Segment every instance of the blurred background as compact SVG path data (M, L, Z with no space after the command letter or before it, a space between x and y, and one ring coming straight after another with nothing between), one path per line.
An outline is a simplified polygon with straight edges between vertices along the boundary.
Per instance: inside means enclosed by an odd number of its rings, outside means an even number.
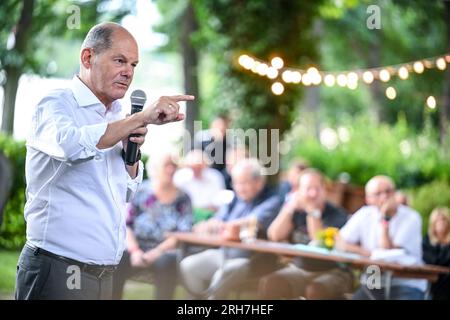
M1 166L0 187L0 299L13 298L15 265L25 234L25 223L23 219L25 141L30 124L32 108L48 90L67 86L78 70L79 50L83 37L95 23L114 20L127 28L137 39L140 50L140 60L132 87L123 99L124 112L129 111L129 94L136 88L144 89L150 102L160 96L185 92L198 97L184 109L188 117L183 122L159 127L151 127L143 150L148 158L168 150L193 147L182 140L185 130L193 136L196 130L206 129L217 115L227 113L233 128L278 129L280 133L279 152L282 167L271 179L276 181L291 160L300 159L323 171L332 182L345 184L345 197L361 197L361 188L373 175L384 174L392 177L399 188L410 196L413 207L424 216L424 232L429 213L435 206L450 206L450 159L449 152L450 90L450 2L442 0L384 0L376 1L354 0L320 0L316 1L284 0L181 0L165 1L135 0L79 0L2 0L0 6L0 162ZM134 283L126 289L125 298L141 298L141 291L152 290ZM194 120L200 120L202 128L194 128Z

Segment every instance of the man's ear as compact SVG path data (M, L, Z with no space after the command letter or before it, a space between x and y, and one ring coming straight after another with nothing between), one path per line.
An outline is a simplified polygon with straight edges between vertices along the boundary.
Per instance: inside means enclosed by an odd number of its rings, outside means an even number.
M90 69L92 65L93 54L93 50L90 48L83 48L81 52L81 63L84 67L86 69Z

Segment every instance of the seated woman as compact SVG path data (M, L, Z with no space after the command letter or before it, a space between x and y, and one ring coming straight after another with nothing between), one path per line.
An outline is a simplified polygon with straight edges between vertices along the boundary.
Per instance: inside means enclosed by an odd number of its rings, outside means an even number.
M156 299L171 299L173 295L177 282L176 240L172 238L165 238L165 233L173 231L190 231L192 224L192 208L190 198L173 184L173 176L177 168L174 157L170 155L165 155L159 158L152 157L149 170L151 180L142 184L129 207L127 223L127 249L114 275L113 290L113 299L121 299L124 285L127 278L144 271L150 272L156 289Z
M428 264L440 265L450 267L450 210L444 207L440 207L433 210L430 217L428 233L425 237L423 243L423 260ZM450 274L446 274L441 274L436 282L432 283L431 290L432 300L450 300Z

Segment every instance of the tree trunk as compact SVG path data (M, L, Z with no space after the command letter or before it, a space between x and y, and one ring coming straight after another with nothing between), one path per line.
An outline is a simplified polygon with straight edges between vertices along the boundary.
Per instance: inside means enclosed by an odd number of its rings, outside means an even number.
M450 68L448 65L445 72L444 83L443 103L439 113L440 121L440 141L442 146L447 153L448 147L446 142L448 137L448 132L450 121ZM450 1L444 1L444 17L446 24L447 34L447 38L446 53L450 52Z
M198 54L191 41L191 34L196 31L198 27L193 7L190 0L184 14L182 22L181 39L181 44L183 60L184 82L185 93L193 95L196 97L196 101L188 101L186 105L186 114L185 127L191 138L185 142L190 141L190 145L185 145L183 150L187 151L192 149L194 141L194 121L198 120L199 116L198 103L199 92L198 77Z
M21 72L18 68L10 67L5 67L6 75L7 75L6 80L4 87L3 111L2 118L2 122L1 131L2 131L9 135L13 134L15 104L18 85L19 80Z
M18 82L22 73L23 65L11 66L6 65L4 68L6 72L6 82L4 88L3 112L1 130L8 134L13 134L14 124L14 113L17 89L18 87ZM15 42L14 47L10 50L14 50L19 56L24 57L29 37L29 33L32 23L33 12L35 1L33 0L24 0L19 21L15 28Z
M384 96L381 84L379 80L375 80L369 87L372 98L372 104L370 107L370 111L374 118L379 122L385 121L385 115L383 111L383 105L382 101ZM381 63L380 40L378 36L376 41L370 45L370 52L368 56L369 67L380 67Z

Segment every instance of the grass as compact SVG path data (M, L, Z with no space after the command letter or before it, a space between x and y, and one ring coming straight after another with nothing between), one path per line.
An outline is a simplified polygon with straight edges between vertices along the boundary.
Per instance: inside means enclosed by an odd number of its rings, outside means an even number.
M15 281L16 270L16 266L20 253L19 251L12 251L0 250L0 300L13 299L14 295Z
M16 272L16 265L21 251L12 251L0 250L0 300L7 300L14 299L15 280ZM153 298L154 294L154 288L152 285L140 282L128 280L125 285L123 299L126 300L149 300ZM180 286L178 286L175 293L175 299L186 299L186 291Z
M124 289L123 300L148 300L153 299L154 295L154 286L152 285L141 282L130 280L128 280L125 285ZM174 300L187 299L187 294L186 290L182 287L178 286L175 291Z

